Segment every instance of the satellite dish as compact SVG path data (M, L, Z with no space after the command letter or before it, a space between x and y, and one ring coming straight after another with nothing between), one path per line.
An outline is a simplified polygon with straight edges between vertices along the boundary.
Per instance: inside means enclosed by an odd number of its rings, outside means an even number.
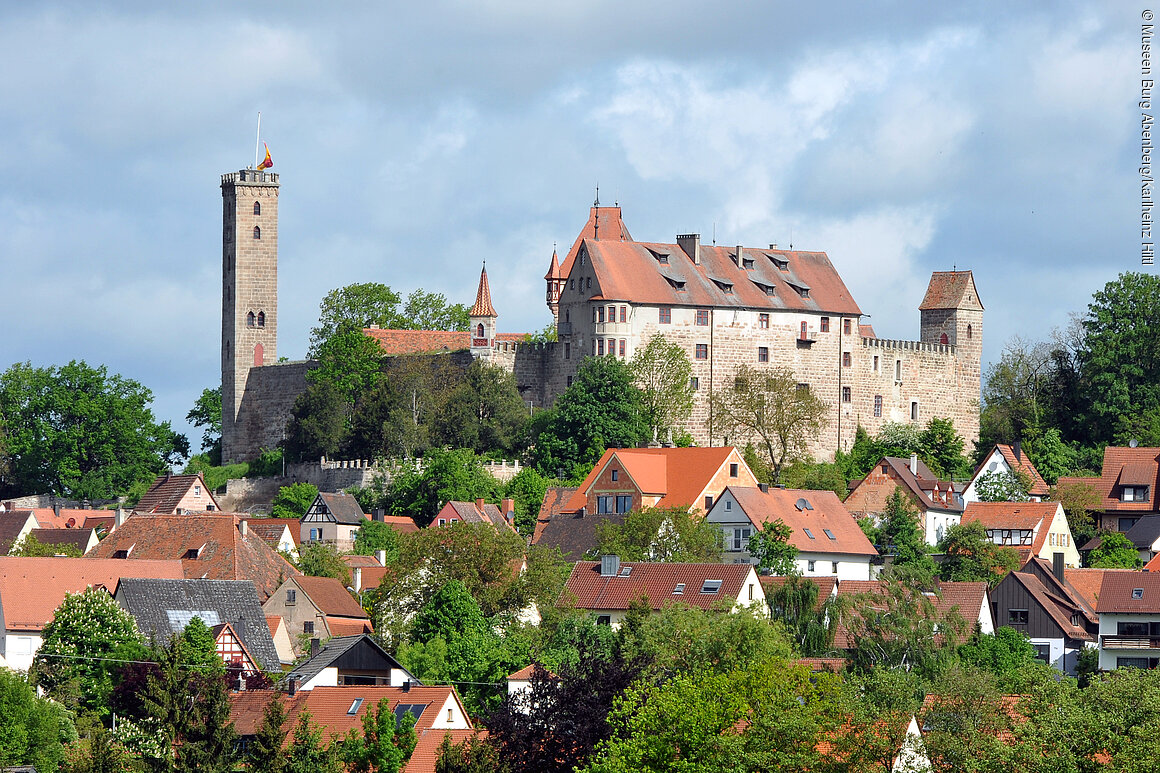
M1138 443L1139 444L1137 439L1134 438L1129 441L1129 446L1130 448L1134 448L1138 447Z

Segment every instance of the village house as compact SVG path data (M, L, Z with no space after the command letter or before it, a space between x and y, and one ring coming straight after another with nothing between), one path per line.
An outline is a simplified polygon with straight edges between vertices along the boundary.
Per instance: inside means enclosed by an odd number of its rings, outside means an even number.
M301 655L308 651L308 640L316 637L324 640L334 637L358 635L372 630L370 617L338 579L299 575L288 578L262 605L266 615L282 617L291 636L295 653Z
M987 539L994 544L1014 548L1020 553L1021 563L1025 563L1032 556L1051 561L1054 553L1063 553L1065 566L1076 568L1080 567L1080 556L1062 506L1059 502L1049 501L1045 502L972 502L967 504L961 520L962 524L979 523L985 528Z
M967 626L955 643L961 643L975 631L986 634L994 634L995 625L986 582L938 582L937 592L923 590L923 595L930 601L933 612L939 619L954 611L961 617ZM884 580L863 581L847 580L838 582L837 596L853 597L862 596L869 598L872 607L878 607L874 597L883 597L883 604L888 590ZM834 648L845 650L855 649L856 642L852 633L844 623L840 622L835 627Z
M212 493L206 485L201 472L193 475L177 475L167 474L158 477L132 510L138 513L163 514L181 514L220 511L221 509Z
M1101 474L1099 478L1061 477L1057 482L1057 490L1062 491L1070 489L1089 490L1095 502L1097 525L1100 530L1127 532L1145 515L1160 513L1160 509L1155 492L1160 476L1160 448L1107 446L1104 450Z
M455 523L485 523L497 529L517 533L514 524L515 507L513 499L503 499L498 507L480 498L472 502L451 500L446 503L431 522L430 526L445 527Z
M131 562L85 558L47 557L43 558L1 557L0 562L0 628L3 634L0 644L0 656L4 657L11 669L24 670L29 668L41 643L41 633L67 594L82 592L90 586L112 589L125 576L179 579L184 576L181 562L174 560L142 560Z
M938 545L950 527L959 523L964 509L963 499L951 482L939 480L922 461L912 454L909 460L893 457L883 457L861 481L855 482L850 493L843 503L856 519L867 515L876 519L884 513L887 500L897 490L901 490L905 498L918 514L927 545Z
M283 685L290 691L309 691L318 687L352 685L373 685L399 687L422 684L367 633L357 635L332 638L322 646L316 638L310 641L309 659L299 664L283 678Z
M1122 667L1153 668L1160 664L1160 573L1130 572L1108 572L1103 577L1095 609L1099 615L1099 669L1108 670Z
M1056 552L1051 563L1039 558L1032 558L1018 571L1010 572L991 592L993 618L997 626L1013 628L1026 636L1035 648L1038 658L1066 674L1075 675L1078 655L1084 648L1095 645L1099 617L1087 611L1079 596L1067 581L1063 554Z
M340 551L351 550L360 527L369 519L353 496L344 492L334 493L320 492L300 521L300 542L322 542L333 545Z
M978 493L978 482L987 474L1003 474L1014 475L1017 469L1018 474L1024 476L1029 484L1027 493L1031 501L1042 501L1050 492L1049 487L1031 461L1029 457L1022 453L1021 443L1017 440L1014 445L997 444L988 455L976 468L962 495L965 503L980 501Z
M758 560L749 551L749 539L766 525L780 521L790 528L788 543L798 549L795 564L798 572L806 577L833 576L843 580L871 580L871 561L878 554L848 510L832 491L769 488L763 484L759 487L731 486L725 489L705 518L723 529L723 560L757 565Z
M280 663L284 666L294 663L296 659L291 638L285 621L281 616L273 615L266 615L266 622L272 638Z
M704 609L723 607L736 611L747 607L763 617L768 614L763 588L752 566L745 564L702 564L621 562L617 556L604 556L600 562L581 561L575 565L560 597L560 603L592 613L598 623L619 628L631 603L644 599L654 611L672 604L686 604Z
M298 522L290 519L280 518L248 518L248 528L276 551L296 559L298 558L299 526Z

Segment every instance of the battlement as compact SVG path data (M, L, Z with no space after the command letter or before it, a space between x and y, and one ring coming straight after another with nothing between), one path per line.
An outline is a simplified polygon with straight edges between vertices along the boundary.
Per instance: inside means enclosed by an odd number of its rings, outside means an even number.
M221 176L221 182L223 186L241 183L253 185L279 185L279 174L262 170L246 169L236 172L226 173Z
M862 346L866 348L876 348L898 350L920 351L954 356L956 347L949 344L935 344L917 341L872 338L862 337Z
M500 352L515 353L518 351L525 351L530 350L540 352L553 352L558 342L553 341L547 342L519 341L497 341L493 341L493 351Z

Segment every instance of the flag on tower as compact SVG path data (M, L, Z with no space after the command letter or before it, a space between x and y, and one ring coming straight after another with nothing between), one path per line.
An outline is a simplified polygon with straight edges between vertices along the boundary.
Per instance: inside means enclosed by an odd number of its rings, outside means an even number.
M273 166L272 158L267 144L263 143L265 150L265 159L256 167L260 170L264 170Z

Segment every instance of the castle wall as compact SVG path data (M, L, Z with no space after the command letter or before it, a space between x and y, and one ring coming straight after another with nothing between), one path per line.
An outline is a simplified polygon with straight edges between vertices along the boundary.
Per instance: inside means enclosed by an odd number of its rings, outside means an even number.
M252 368L248 371L236 421L231 423L223 417L223 457L231 461L243 461L256 458L264 449L272 449L280 446L296 397L307 389L306 373L317 367L317 361L297 361ZM231 455L225 456L225 448L231 449Z

